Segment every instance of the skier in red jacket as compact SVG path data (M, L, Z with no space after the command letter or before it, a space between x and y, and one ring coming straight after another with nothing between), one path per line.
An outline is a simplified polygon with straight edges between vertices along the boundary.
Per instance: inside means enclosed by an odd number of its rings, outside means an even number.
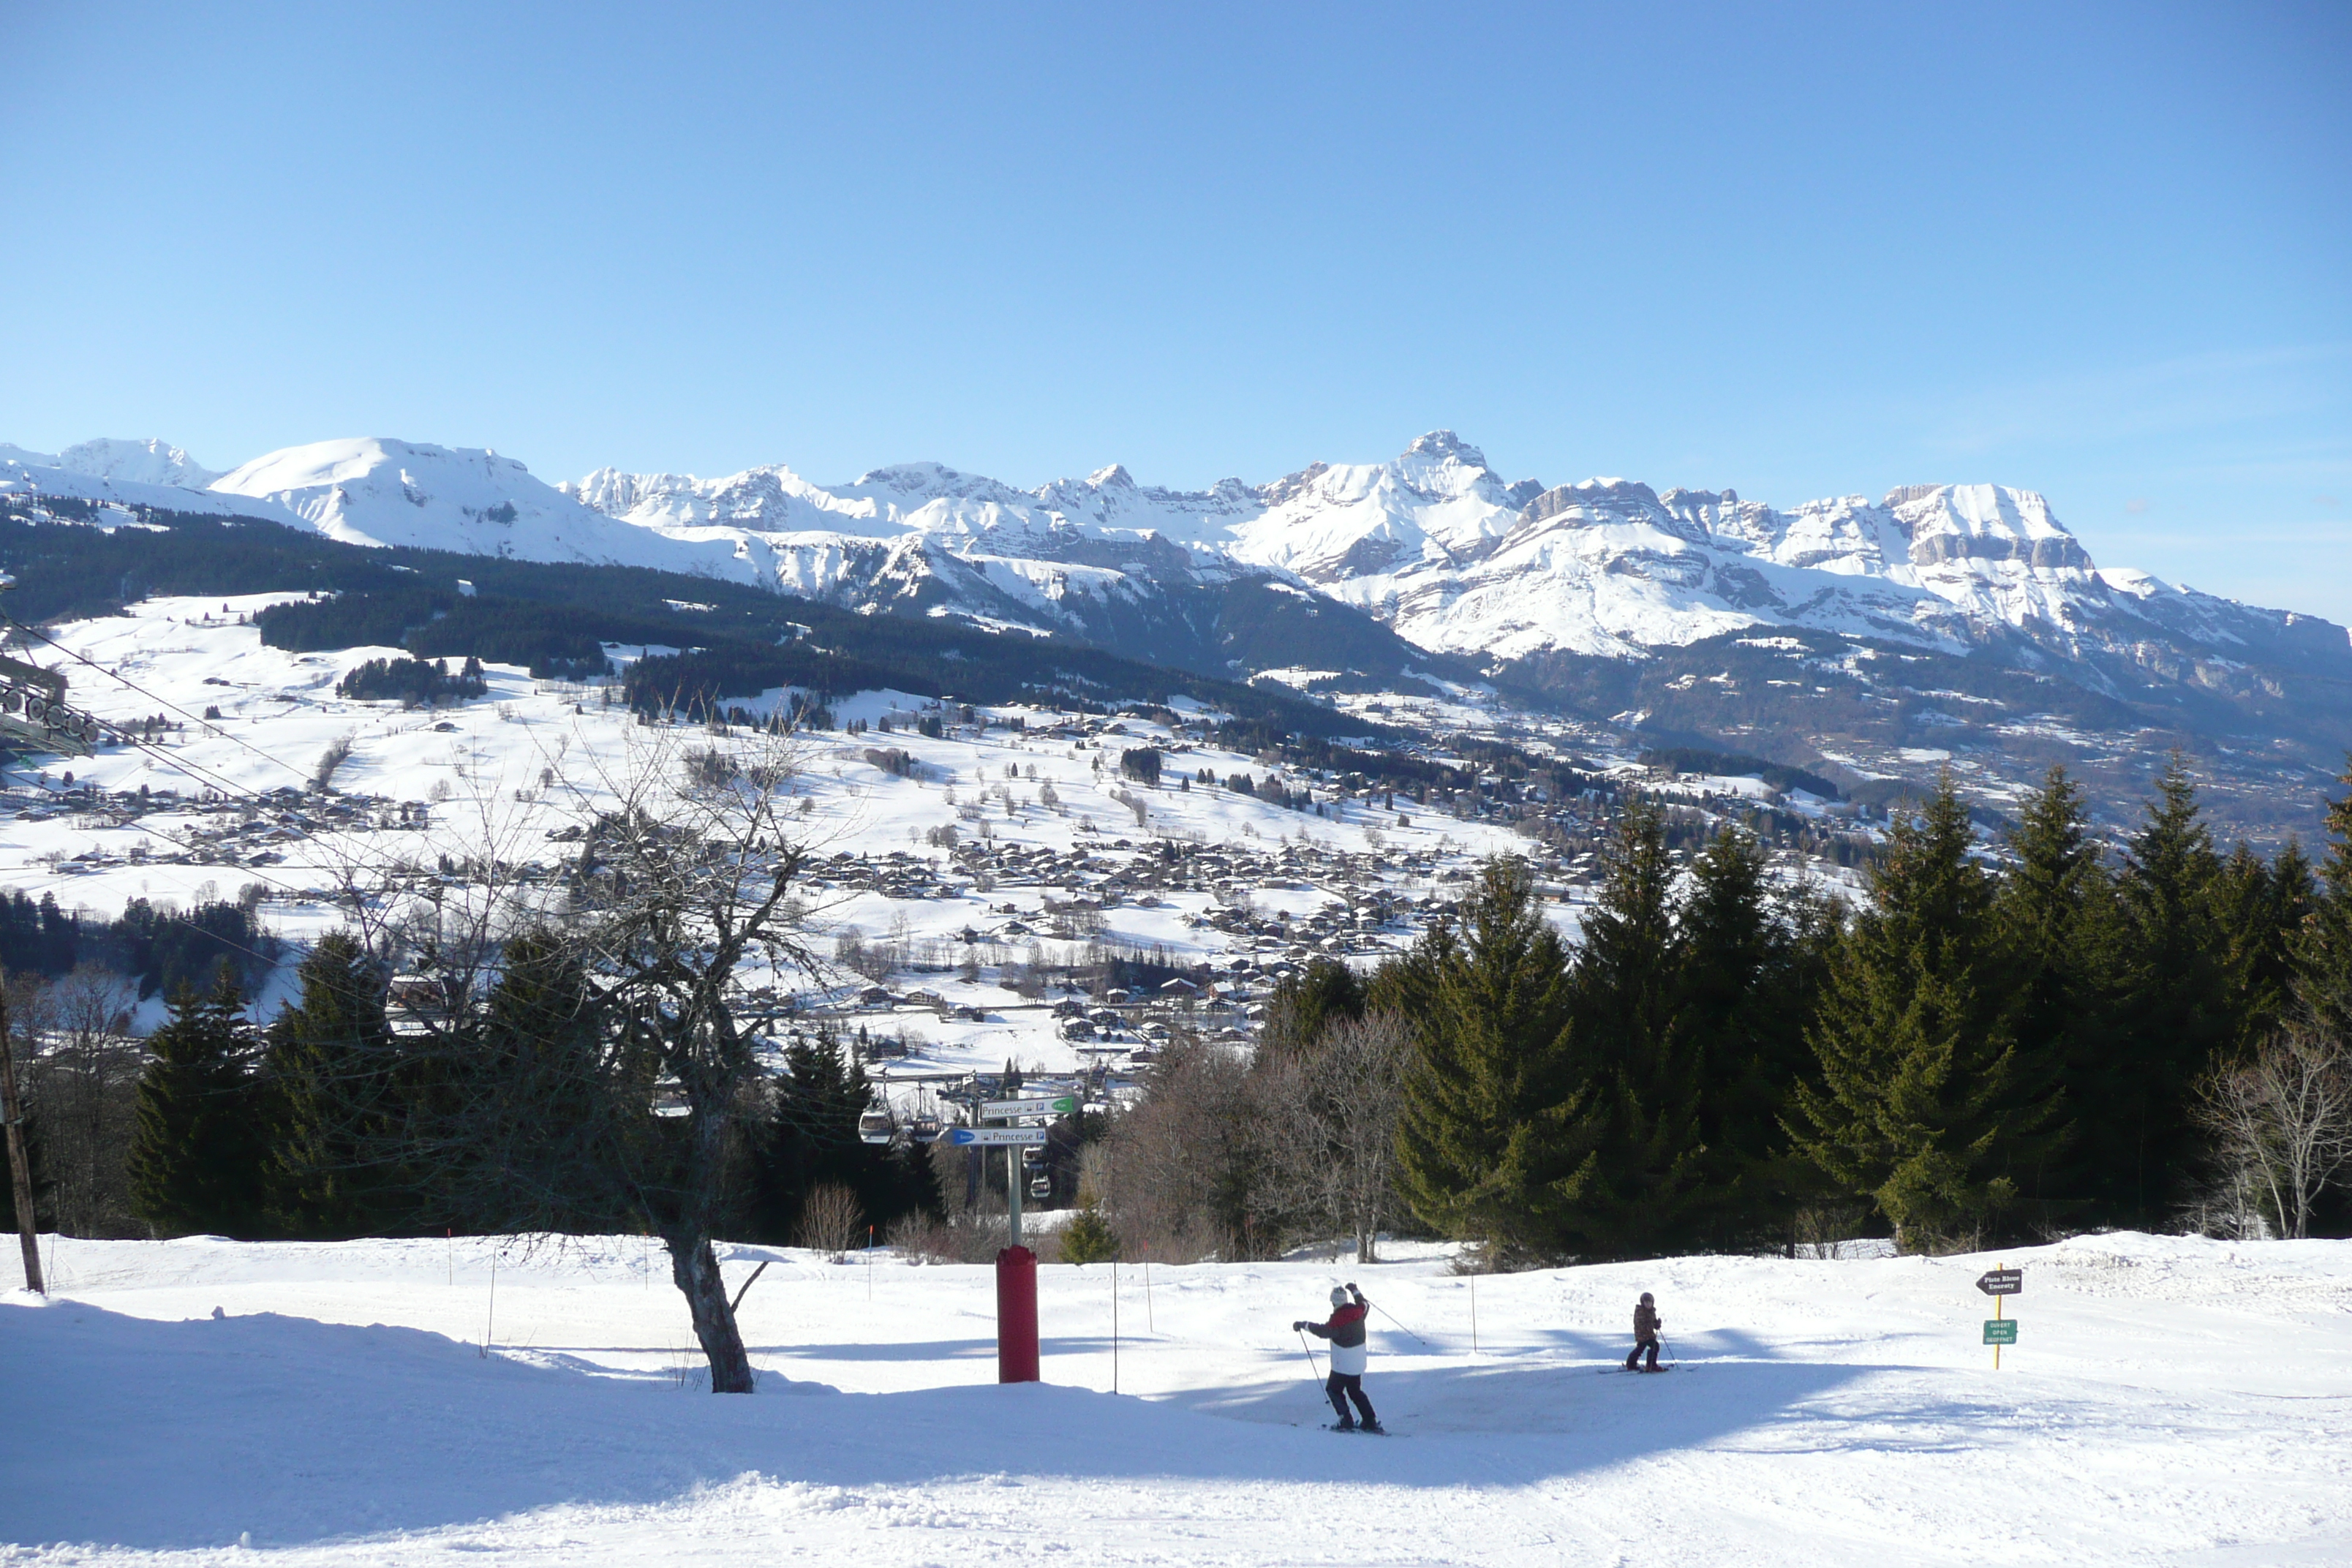
M1345 1432L1385 1433L1360 1385L1367 1362L1365 1324L1370 1306L1353 1283L1333 1289L1329 1296L1334 1310L1327 1322L1295 1321L1293 1330L1309 1331L1330 1342L1330 1370L1324 1388L1339 1417L1333 1429ZM1348 1405L1350 1399L1360 1415L1360 1424L1352 1416Z

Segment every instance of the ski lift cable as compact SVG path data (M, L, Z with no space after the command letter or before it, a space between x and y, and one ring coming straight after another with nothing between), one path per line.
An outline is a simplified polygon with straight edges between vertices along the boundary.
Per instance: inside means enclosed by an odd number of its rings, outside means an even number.
M277 958L258 952L233 939L215 933L208 933L214 940L245 953L255 960L275 969L280 961ZM280 882L279 886L289 891L308 893L309 889L294 888L291 884ZM253 870L257 876L268 880L276 880L258 868L240 868ZM167 754L159 753L166 763L171 761ZM159 837L168 837L158 833Z
M200 783L206 783L229 794L241 795L256 804L268 805L268 797L258 791L186 759L176 756L150 742L132 739L125 734L122 743ZM257 867L239 867L259 879L273 882L289 891L305 892L310 891L268 875L264 868ZM180 843L158 829L145 829L175 844Z
M62 644L0 609L0 619L41 639L68 656L110 677L133 691L286 771L307 783L309 774L209 721L188 714L187 710L150 691L130 679ZM143 742L132 740L117 726L110 726L123 735L124 742L188 775L205 781L226 791L262 804L267 798L262 792L186 759L174 757ZM286 882L278 883L290 891L304 891Z
M231 795L239 795L257 805L268 805L268 797L259 791L183 757L176 756L151 743L134 739L120 730L116 731L123 744L184 775ZM308 895L314 890L271 875L260 867L241 867L237 868L262 881L268 882L287 892ZM157 829L150 828L144 830L184 848L185 845Z
M69 647L37 628L27 626L2 609L0 617L19 630L37 637L68 657L107 676L137 693L222 738L227 740L298 778L306 781L309 773L265 752L212 721L189 713L186 710L150 691L121 673Z
M160 762L194 774L205 771L190 764L185 764L167 752L141 742L127 742L131 748L152 755ZM239 870L247 873L260 880L271 882L289 892L309 894L313 889L298 887L292 883L270 875L265 867L238 867ZM180 842L156 829L144 830L176 845ZM224 786L237 788L231 781L222 780ZM253 953L257 960L265 955ZM257 801L263 797L252 795ZM244 949L249 952L253 950Z
M27 626L1 609L0 619L48 644L68 657L100 672L137 693L307 783L310 773L264 751L210 721L194 715L118 672L57 641L37 627ZM206 781L228 793L242 795L257 803L266 803L267 796L258 790L185 759L174 757L145 742L132 740L124 732L124 742L192 777ZM309 890L262 874L258 868L243 868L289 891L305 892ZM121 726L111 726L122 734Z
M244 796L257 804L266 804L267 797L250 788L146 742L124 737L125 745L200 782L210 780L215 786ZM287 892L309 897L316 890L271 875L265 867L240 867L236 868L258 880L268 882ZM175 844L179 842L155 829L145 830ZM257 960L276 963L249 949L243 949Z
M0 610L0 619L45 643L75 660L100 672L138 694L307 782L308 774L207 720L188 713L186 710L150 691L134 681ZM185 775L261 805L268 801L264 793L187 759L174 756L149 742L133 739L120 726L111 726L125 744ZM238 868L287 892L308 896L315 890L271 875L263 868L245 867ZM271 962L251 949L231 942L258 961Z

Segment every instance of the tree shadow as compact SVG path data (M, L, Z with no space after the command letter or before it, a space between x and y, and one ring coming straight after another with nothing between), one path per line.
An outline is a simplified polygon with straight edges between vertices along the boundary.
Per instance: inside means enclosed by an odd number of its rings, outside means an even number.
M1766 1359L1711 1361L1672 1377L1599 1376L1570 1334L1535 1358L1376 1368L1368 1386L1398 1439L1340 1438L1314 1428L1329 1415L1319 1387L1303 1374L1146 1399L1047 1385L971 1385L885 1394L840 1394L770 1376L764 1387L823 1397L717 1399L663 1378L610 1375L557 1347L509 1358L415 1329L336 1325L274 1315L159 1322L63 1301L10 1311L0 1330L0 1379L16 1408L42 1417L0 1424L0 1540L23 1543L76 1542L157 1550L227 1545L247 1531L258 1547L453 1525L564 1504L657 1505L746 1475L853 1487L927 1483L977 1473L1444 1487L1515 1486L1770 1429L1867 1369ZM842 1359L969 1357L994 1350L992 1341L949 1340L917 1345L781 1347ZM1093 1342L1072 1338L1054 1349L1074 1354ZM1883 1421L1856 1439L1885 1439Z

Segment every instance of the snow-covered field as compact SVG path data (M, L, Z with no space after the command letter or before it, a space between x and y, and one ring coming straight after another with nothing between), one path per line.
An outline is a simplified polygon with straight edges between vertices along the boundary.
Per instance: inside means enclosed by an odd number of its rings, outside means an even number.
M1294 811L1188 775L1275 781L1280 770L1206 742L1203 729L1018 707L988 710L992 724L946 723L936 738L915 731L923 698L869 690L838 701L835 720L868 730L806 731L787 742L794 820L817 862L803 879L804 927L823 953L845 937L941 961L891 979L982 1016L862 1019L917 1047L891 1071L913 1075L1022 1064L1063 1072L1079 1064L1044 1005L1019 1005L995 984L1039 943L1055 963L1088 941L1128 952L1159 951L1175 964L1295 962L1307 949L1306 922L1370 890L1411 901L1457 884L1480 855L1531 847L1504 827L1319 795L1321 813ZM159 715L180 724L151 742L61 761L0 799L0 885L111 917L132 897L187 906L260 885L270 928L301 943L350 919L345 896L488 853L551 871L569 852L557 836L610 804L637 769L677 769L684 750L717 744L752 754L771 742L641 728L602 688L535 680L516 666L488 665L485 698L424 710L337 696L341 675L372 658L405 657L387 647L300 654L266 647L247 618L286 595L149 599L125 614L57 627L45 656L72 678L74 703L115 724ZM1345 951L1365 958L1412 940L1417 921L1402 917L1348 928ZM1212 879L1162 876L1161 848L1213 850L1230 863ZM1167 774L1157 788L1121 781L1121 751L1164 747ZM1056 940L1047 908L1086 900L1097 916L1085 941ZM1220 908L1299 926L1281 938L1203 924ZM329 794L306 787L333 748L347 748ZM887 751L914 760L904 773L874 764ZM142 1028L161 1021L160 997L144 1009Z
M1041 1269L1045 1386L994 1386L991 1272L735 1248L730 1280L776 1257L742 1307L762 1386L751 1398L697 1393L684 1314L659 1258L632 1237L496 1260L490 1242L55 1244L55 1300L12 1299L0 1316L0 1539L5 1562L434 1563L486 1552L517 1563L1769 1563L2311 1564L2352 1563L2352 1243L2232 1244L2121 1235L1988 1257L1818 1262L1705 1258L1482 1278L1473 1286L1426 1250L1376 1266L1285 1261L1118 1270L1115 1394L1113 1276L1104 1266ZM1369 1388L1395 1436L1331 1436L1291 1320L1318 1315L1330 1283L1353 1278L1378 1304ZM1601 1375L1623 1352L1633 1297L1656 1291L1679 1369L1665 1378ZM2021 1342L1993 1372L1974 1279L1995 1261L2024 1268Z

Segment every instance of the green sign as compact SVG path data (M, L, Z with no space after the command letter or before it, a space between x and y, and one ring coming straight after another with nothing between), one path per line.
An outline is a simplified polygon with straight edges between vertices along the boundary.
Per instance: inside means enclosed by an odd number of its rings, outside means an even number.
M2012 1345L2018 1342L2018 1320L1984 1320L1983 1324L1983 1342L1988 1345Z
M1078 1103L1075 1095L1049 1098L1034 1098L983 1102L979 1109L982 1119L1000 1119L1031 1116L1056 1116L1076 1112Z

